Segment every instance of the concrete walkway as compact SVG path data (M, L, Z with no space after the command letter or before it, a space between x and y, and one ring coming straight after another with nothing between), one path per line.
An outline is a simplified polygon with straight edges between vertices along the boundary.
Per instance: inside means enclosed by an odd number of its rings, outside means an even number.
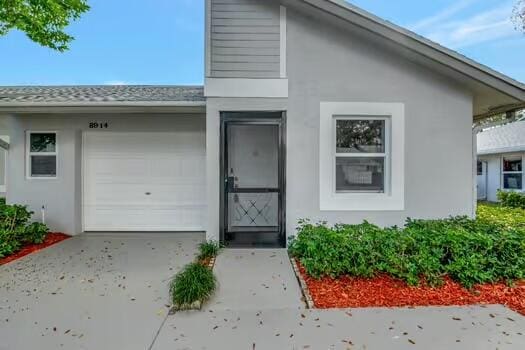
M525 349L525 318L501 306L458 308L377 309L333 310L305 310L301 298L301 293L285 250L228 250L222 252L217 260L215 270L220 284L216 295L202 312L181 312L169 317L154 343L153 350L187 350L191 349L230 350L292 350L301 349L324 350L338 349L389 350L422 349L426 350L457 349Z
M217 292L212 300L204 306L208 310L248 310L291 309L303 309L305 304L301 302L301 292L285 249L262 249L258 250L248 249L226 249L218 256L214 270L219 283Z
M391 309L318 310L276 309L259 311L253 310L240 310L232 311L181 313L169 317L154 345L153 350L187 350L191 349L228 350L299 350L303 349L318 350L348 349L371 350L404 350L411 349L434 350L502 350L506 349L519 350L525 349L525 318L501 306L492 307Z
M66 349L115 350L119 349L134 350L145 350L150 347L168 312L168 284L171 277L185 264L193 260L198 243L204 239L204 234L147 234L81 235L7 265L0 266L0 350L23 350L34 349L45 350Z

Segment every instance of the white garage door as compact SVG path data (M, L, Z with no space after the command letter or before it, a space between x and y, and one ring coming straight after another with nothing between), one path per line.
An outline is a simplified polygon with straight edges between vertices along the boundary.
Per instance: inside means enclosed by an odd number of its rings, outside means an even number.
M205 136L203 132L186 131L167 133L85 133L83 140L83 199L84 231L202 231L205 220Z

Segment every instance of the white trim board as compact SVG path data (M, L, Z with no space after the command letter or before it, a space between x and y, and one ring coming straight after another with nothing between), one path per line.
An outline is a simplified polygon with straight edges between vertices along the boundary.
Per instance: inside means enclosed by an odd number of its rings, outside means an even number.
M287 13L286 7L280 6L280 78L286 78L287 74L287 41L286 43L287 37Z
M205 57L205 71L206 77L211 76L211 19L211 0L205 0Z
M319 159L320 171L319 175L320 211L395 211L404 210L405 206L404 198L405 186L404 182L405 140L404 103L336 102L320 102L320 108ZM390 159L387 172L391 175L385 180L390 182L385 186L388 190L383 193L360 193L356 192L340 193L335 193L335 166L333 160L335 156L334 137L334 118L339 116L374 117L390 117Z
M288 98L288 79L261 79L233 78L206 78L204 95L207 97L235 97L274 98Z

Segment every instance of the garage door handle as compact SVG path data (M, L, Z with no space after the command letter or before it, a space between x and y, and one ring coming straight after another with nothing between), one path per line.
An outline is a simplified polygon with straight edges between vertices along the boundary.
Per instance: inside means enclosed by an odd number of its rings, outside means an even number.
M146 193L144 194L148 196L152 194L150 192L146 192Z

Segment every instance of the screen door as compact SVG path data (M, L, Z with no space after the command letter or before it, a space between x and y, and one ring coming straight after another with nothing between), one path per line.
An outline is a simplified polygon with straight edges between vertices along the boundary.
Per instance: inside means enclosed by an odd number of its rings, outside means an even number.
M223 113L223 160L222 179L224 184L223 205L223 219L222 226L224 243L231 246L284 246L283 211L283 186L284 166L282 157L283 149L283 136L282 113Z

